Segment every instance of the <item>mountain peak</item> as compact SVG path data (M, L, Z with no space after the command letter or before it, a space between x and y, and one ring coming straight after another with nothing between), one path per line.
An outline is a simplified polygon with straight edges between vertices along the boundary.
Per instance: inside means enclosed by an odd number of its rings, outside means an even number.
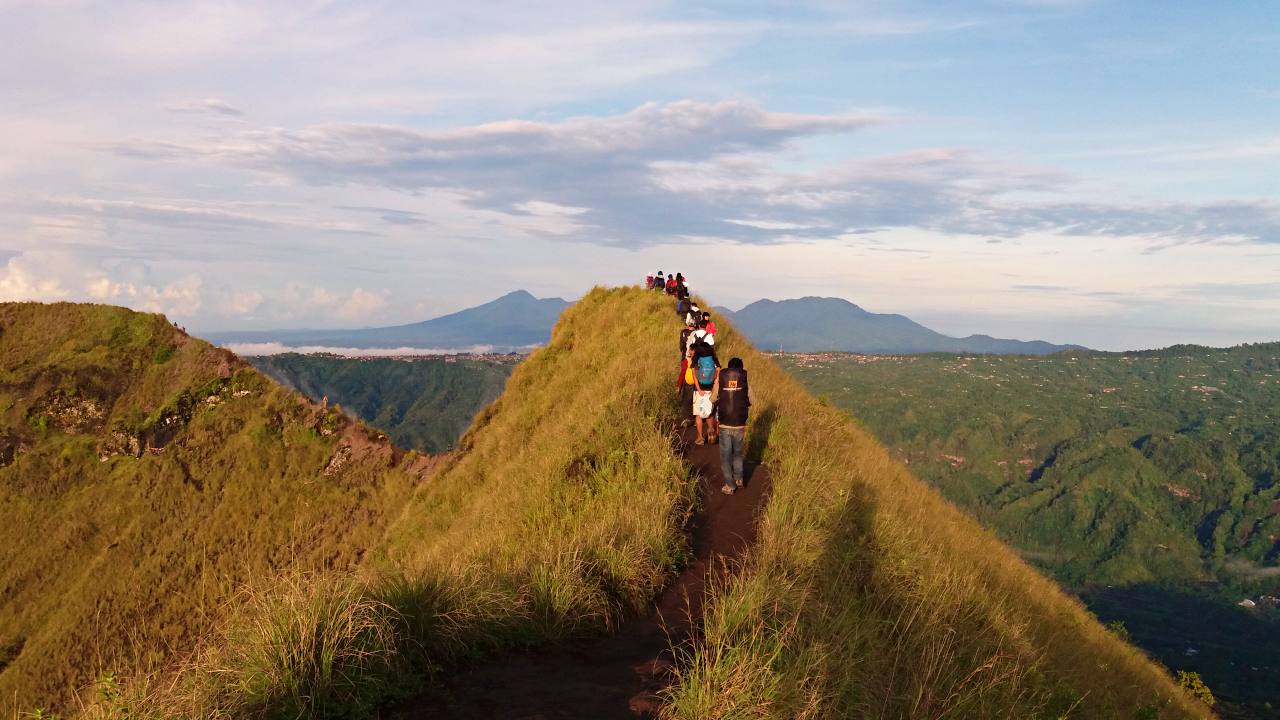
M526 290L522 289L519 289L508 293L496 299L494 302L506 301L510 300L533 301L539 300L533 294Z
M1045 354L1068 348L1039 341L1027 342L1001 339L982 335L958 338L943 335L898 314L871 313L844 298L808 296L778 301L764 300L752 303L731 316L753 342L764 347L794 351L838 351L887 354L934 352L964 352L1006 354Z

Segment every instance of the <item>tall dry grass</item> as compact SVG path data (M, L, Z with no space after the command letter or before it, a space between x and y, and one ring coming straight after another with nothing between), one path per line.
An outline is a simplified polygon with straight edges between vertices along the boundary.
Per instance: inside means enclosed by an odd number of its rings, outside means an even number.
M720 357L743 356L757 397L751 449L770 463L773 493L761 519L760 540L737 575L711 591L701 642L683 656L663 714L667 718L1063 718L1205 718L1211 713L1182 692L1166 671L1106 630L1080 605L907 470L842 413L814 399L765 356L750 348L728 323L720 323Z
M670 302L642 290L594 290L564 315L549 343L516 368L501 398L478 417L447 464L417 490L358 575L298 576L246 596L234 617L190 664L169 674L127 684L117 699L93 707L98 716L176 718L364 717L383 704L421 688L438 675L506 648L607 632L628 613L645 609L688 555L683 527L695 501L694 484L672 441L677 353Z

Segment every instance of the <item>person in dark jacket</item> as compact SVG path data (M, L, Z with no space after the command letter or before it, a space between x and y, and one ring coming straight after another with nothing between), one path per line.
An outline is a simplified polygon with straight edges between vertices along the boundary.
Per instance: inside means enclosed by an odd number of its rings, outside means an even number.
M719 441L723 481L722 493L732 495L739 488L744 487L745 435L749 412L753 397L742 359L735 357L718 373L712 395L712 399L718 409L719 423Z

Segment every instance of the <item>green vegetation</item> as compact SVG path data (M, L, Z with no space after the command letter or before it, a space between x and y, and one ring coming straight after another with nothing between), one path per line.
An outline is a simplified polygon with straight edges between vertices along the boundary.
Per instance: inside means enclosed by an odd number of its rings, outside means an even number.
M1280 525L1280 423L1280 343L1216 351L1187 347L1125 356L1079 353L1032 358L918 356L870 361L853 357L789 356L781 361L813 390L850 411L926 479L1067 582L1120 584L1197 579L1244 581L1275 565Z
M1280 472L1280 343L1219 350L1191 347L1127 354L1076 352L1044 357L1010 357L791 355L778 358L805 385L864 422L912 470L994 530L1028 559L1082 592L1101 617L1123 621L1136 640L1172 667L1198 670L1222 696L1257 705L1276 700L1280 630L1274 611L1262 606L1250 613L1234 605L1243 597L1271 593L1280 585Z
M693 483L671 443L667 345L652 341L667 334L666 302L645 293L595 291L559 324L551 343L516 369L503 399L487 410L428 483L401 477L389 465L421 471L424 464L378 443L374 433L291 397L250 369L239 367L218 403L201 402L159 455L148 451L102 464L93 456L64 482L74 494L97 488L96 470L116 462L175 462L198 450L185 475L124 479L139 497L161 506L165 517L133 514L138 534L153 538L156 526L180 528L197 541L165 555L171 573L130 571L152 552L146 545L103 559L96 545L83 553L113 573L120 604L143 604L185 628L171 640L116 624L152 621L138 610L113 620L105 633L93 617L73 616L60 621L81 643L43 644L41 655L29 655L33 637L58 634L51 618L34 617L18 632L29 641L0 679L21 708L74 706L73 692L107 669L121 672L120 691L90 707L89 714L106 717L354 717L420 686L442 671L501 648L606 631L626 613L644 609L687 553L683 526L693 501ZM218 363L202 366L197 351L225 357L202 342L185 340L169 366L193 366L191 382L177 384L134 415L184 417L182 398L217 376ZM104 312L115 322L148 322L161 334L173 332L161 318L83 306L54 306L65 313L68 338L93 332L81 316ZM43 485L26 465L65 437L52 433L22 440L21 465L5 469L5 488ZM211 523L205 507L190 512L166 494L199 482L224 504L225 523ZM21 576L4 581L53 606L92 591L61 578L30 587ZM49 307L6 306L4 343L18 338ZM124 645L156 651L152 657L90 654L73 669L79 647ZM235 577L210 573L213 557L236 567L259 555L279 562ZM281 468L266 449L283 444L310 453L293 469ZM106 524L96 513L117 511L112 496L95 494L84 523ZM110 386L141 383L131 373L139 364L110 357L99 364L123 369ZM31 336L32 350L14 365L37 367L52 353ZM281 491L292 500L273 516L251 502L268 503ZM292 402L300 416L274 414L263 398ZM356 504L346 509L322 502L329 487ZM42 511L67 515L66 497L49 497ZM43 680L43 669L65 670L66 681L54 684ZM277 537L254 537L245 526L274 526ZM299 557L337 555L351 562L301 562ZM386 455L373 455L347 435L360 435ZM360 481L340 483L361 467L370 472ZM223 443L194 429L223 429ZM232 408L264 417L223 417ZM310 504L334 517L299 512ZM291 482L292 474L309 469L307 481ZM217 474L224 465L238 471L232 478ZM87 364L84 350L68 360ZM49 553L63 546L54 534ZM42 564L62 571L60 560ZM204 592L190 602L183 593Z
M319 410L273 384L230 354L181 334L161 317L101 306L5 304L0 307L0 644L0 714L44 706L59 712L75 706L76 693L105 671L128 677L180 661L225 615L240 587L288 571L344 571L356 567L409 496L424 472L366 430L339 417L325 435Z
M1178 689L1172 677L1098 623L1085 609L919 479L838 410L814 399L778 365L745 345L731 327L721 327L720 355L744 357L758 398L751 449L772 465L773 495L762 520L761 539L738 575L716 591L707 615L704 640L684 661L665 716L671 718L973 717L1132 718L1146 707L1162 718L1208 716L1206 711Z
M102 678L83 716L108 718L364 717L458 666L511 647L607 632L628 614L643 611L688 556L684 526L696 503L692 479L672 443L675 322L667 299L638 290L596 290L564 314L549 344L515 368L502 397L479 415L453 454L432 463L390 448L373 431L297 399L219 351L176 333L160 318L89 306L0 305L6 437L15 458L0 470L4 520L13 540L0 546L0 622L17 656L0 674L0 699L61 712L76 708L74 691ZM683 654L664 714L670 718L927 717L1203 717L1209 713L1159 669L903 467L838 411L814 400L778 367L722 326L722 355L745 358L758 396L749 452L771 464L774 492L762 519L761 537L735 576L712 590L701 640ZM114 351L98 349L119 332L133 338ZM167 342L174 356L157 365L155 349ZM26 420L43 416L48 427L37 431Z
M441 452L453 448L476 414L500 395L517 356L496 360L465 357L447 358L364 359L321 355L282 354L247 358L255 367L270 377L318 402L325 398L386 433L397 446L429 453Z

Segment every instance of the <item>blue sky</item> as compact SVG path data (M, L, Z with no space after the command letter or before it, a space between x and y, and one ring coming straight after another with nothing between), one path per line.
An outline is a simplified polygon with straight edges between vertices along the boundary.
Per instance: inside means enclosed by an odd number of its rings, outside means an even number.
M1280 339L1280 4L1271 3L1043 2L584 3L370 2L0 2L0 300L94 300L165 312L194 330L375 325L414 321L482 302L515 288L573 298L593 285L631 282L653 269L680 270L714 303L735 307L760 297L841 296L874 311L905 313L944 332L1048 339L1116 349L1194 342L1222 344Z

